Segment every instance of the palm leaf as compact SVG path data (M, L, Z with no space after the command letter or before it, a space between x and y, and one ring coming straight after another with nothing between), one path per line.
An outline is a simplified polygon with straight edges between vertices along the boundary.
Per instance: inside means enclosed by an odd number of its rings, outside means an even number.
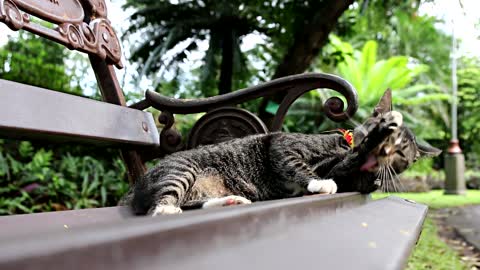
M366 42L362 50L361 57L359 63L360 72L365 78L368 77L369 73L371 69L374 65L376 61L377 51L377 43L374 41L369 41L367 42Z

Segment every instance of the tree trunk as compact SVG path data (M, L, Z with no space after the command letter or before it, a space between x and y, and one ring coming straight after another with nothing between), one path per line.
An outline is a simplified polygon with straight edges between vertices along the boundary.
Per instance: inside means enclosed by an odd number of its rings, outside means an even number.
M315 57L317 57L321 49L326 43L330 34L337 22L339 18L343 13L355 0L329 0L324 3L324 8L320 9L309 18L302 18L305 22L304 26L295 34L295 39L292 45L287 51L283 59L277 67L273 77L273 79L295 74L303 73L311 64ZM285 95L283 94L278 94L271 97L267 97L262 100L259 111L260 117L269 127L273 119L273 115L265 110L269 100L279 104Z
M228 93L232 91L233 69L233 43L234 34L231 32L234 30L226 28L223 34L222 47L222 54L220 75L219 86L219 95Z

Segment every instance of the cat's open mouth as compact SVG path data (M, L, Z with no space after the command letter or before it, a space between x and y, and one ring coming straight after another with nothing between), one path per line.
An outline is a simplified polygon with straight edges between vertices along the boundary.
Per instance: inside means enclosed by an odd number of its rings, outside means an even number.
M378 163L378 161L374 154L369 154L365 163L361 166L360 171L372 171L377 167Z

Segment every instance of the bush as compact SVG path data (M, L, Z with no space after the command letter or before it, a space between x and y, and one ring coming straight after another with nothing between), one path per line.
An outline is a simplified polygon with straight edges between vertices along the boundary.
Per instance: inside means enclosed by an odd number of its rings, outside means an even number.
M128 190L128 181L126 181L126 169L119 155L118 151L84 146L63 146L37 145L27 141L0 140L0 215L13 214L84 208L116 205L117 201ZM92 157L95 152L99 154Z
M480 189L480 171L468 170L465 173L465 177L466 185L468 189Z

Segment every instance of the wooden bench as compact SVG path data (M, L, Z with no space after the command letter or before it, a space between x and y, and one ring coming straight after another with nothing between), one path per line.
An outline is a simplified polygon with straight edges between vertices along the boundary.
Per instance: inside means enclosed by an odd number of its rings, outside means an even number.
M176 269L214 269L223 267L231 269L290 269L297 267L332 269L402 269L420 233L427 210L426 206L394 197L372 201L369 196L356 193L344 193L326 196L321 195L256 203L252 205L215 209L188 211L181 215L154 218L146 217L133 217L128 208L114 207L8 216L0 217L0 269L156 269L160 267ZM179 150L253 134L280 130L285 116L291 104L305 92L319 88L331 88L344 96L347 102L346 109L340 97L332 97L324 103L324 112L333 121L342 121L354 114L358 106L356 92L348 82L336 76L325 74L305 74L286 77L224 95L194 100L181 100L166 97L147 90L144 99L128 108L115 74L115 67L122 68L120 43L108 20L105 0L0 0L0 20L14 30L23 29L88 54L103 98L102 102L0 79L0 135L6 138L51 140L56 142L89 143L121 149L132 183L145 172L145 162ZM266 126L255 114L237 107L240 103L276 93L285 92L286 96L279 105L271 126ZM185 138L174 127L174 114L187 114L205 112ZM151 107L160 110L159 122L164 125L159 134L153 116L144 110ZM32 15L57 25L52 30L32 21Z

